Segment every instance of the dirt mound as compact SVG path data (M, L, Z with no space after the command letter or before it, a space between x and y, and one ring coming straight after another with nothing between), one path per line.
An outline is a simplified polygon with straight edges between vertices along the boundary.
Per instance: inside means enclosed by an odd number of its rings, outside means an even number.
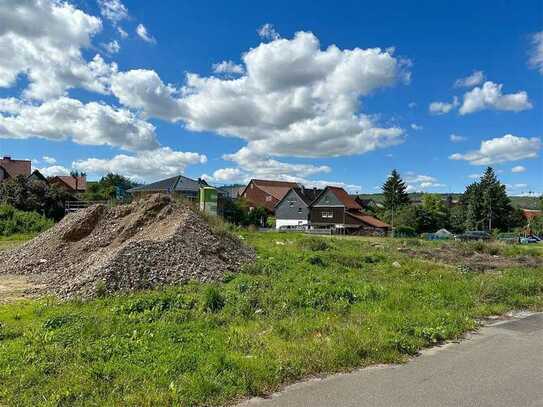
M104 205L96 205L69 215L55 226L24 245L8 252L0 253L0 274L24 274L44 287L46 292L50 292L62 298L79 297L92 297L102 292L128 291L184 282L190 280L211 281L220 279L225 273L238 271L241 265L255 258L254 252L235 237L219 231L214 231L202 217L189 208L162 195L153 195L149 199L111 208Z

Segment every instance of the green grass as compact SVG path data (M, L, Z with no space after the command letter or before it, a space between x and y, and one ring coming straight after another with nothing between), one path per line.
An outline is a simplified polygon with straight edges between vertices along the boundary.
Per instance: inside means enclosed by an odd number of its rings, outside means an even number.
M14 235L6 236L1 236L0 234L0 251L15 247L16 246L34 237L36 235L34 234L12 234Z
M460 273L453 268L430 263L372 246L370 240L313 238L296 234L244 233L245 240L257 248L258 261L239 274L227 276L223 282L214 284L193 283L180 287L80 302L59 303L52 299L23 302L0 306L0 405L135 405L140 406L163 405L202 406L227 404L246 396L258 395L277 390L281 385L313 374L336 372L378 363L403 362L422 348L444 340L456 338L477 326L476 319L514 309L543 310L543 269L512 269L490 274Z

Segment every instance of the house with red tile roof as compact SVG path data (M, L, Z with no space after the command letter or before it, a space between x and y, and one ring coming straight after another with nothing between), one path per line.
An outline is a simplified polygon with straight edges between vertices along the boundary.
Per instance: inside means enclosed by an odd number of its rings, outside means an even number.
M0 182L9 179L14 178L18 176L22 176L29 177L31 174L31 160L15 160L8 156L4 156L0 161Z
M86 180L86 176L73 176L69 175L67 176L55 176L49 179L48 181L50 185L54 185L60 188L62 188L71 193L81 193L86 191L87 184Z
M277 203L288 193L291 188L298 187L299 183L283 181L264 180L252 179L239 196L244 199L249 203L251 208L263 207L270 213L274 213L274 209Z
M311 204L310 216L311 228L329 228L342 231L343 233L364 234L371 234L375 233L384 234L391 230L391 226L364 212L361 206L342 188L338 187L328 186L322 192Z

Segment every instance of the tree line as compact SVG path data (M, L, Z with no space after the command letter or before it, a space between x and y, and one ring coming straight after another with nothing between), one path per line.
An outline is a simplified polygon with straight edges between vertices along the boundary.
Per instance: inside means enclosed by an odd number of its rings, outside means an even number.
M399 230L416 234L431 232L444 228L458 234L466 230L509 231L523 227L526 223L521 210L513 207L506 191L506 187L498 179L493 169L488 167L480 179L467 186L458 202L454 202L450 195L444 200L440 194L423 194L421 205L412 205L407 190L407 186L397 171L393 170L382 187L384 197L383 208L376 211L376 215L391 224Z
M63 188L41 180L20 176L4 181L0 183L0 204L8 205L13 208L22 211L31 212L35 212L48 218L58 221L65 215L65 202L71 200L86 200L90 201L105 200L112 200L116 199L118 189L126 190L136 185L132 181L122 175L114 174L108 174L96 182L91 182L87 183L87 190L83 193L72 193ZM74 174L71 176L77 176L82 174Z

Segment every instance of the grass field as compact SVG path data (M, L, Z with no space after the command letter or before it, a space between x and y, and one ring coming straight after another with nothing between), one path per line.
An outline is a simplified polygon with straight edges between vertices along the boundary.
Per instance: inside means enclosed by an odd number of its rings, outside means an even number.
M24 301L0 306L0 405L136 405L140 406L163 405L203 406L228 404L245 397L274 391L282 385L314 374L336 372L377 363L403 362L422 348L444 340L453 339L476 327L478 318L517 309L543 310L543 268L511 268L488 273L461 273L454 266L434 263L392 250L392 246L404 243L385 239L343 238L313 238L297 234L243 233L243 237L259 252L257 263L217 284L190 284L175 288L99 299L87 302L60 303L52 299ZM515 248L535 256L543 255L533 248ZM442 243L405 243L429 245Z

